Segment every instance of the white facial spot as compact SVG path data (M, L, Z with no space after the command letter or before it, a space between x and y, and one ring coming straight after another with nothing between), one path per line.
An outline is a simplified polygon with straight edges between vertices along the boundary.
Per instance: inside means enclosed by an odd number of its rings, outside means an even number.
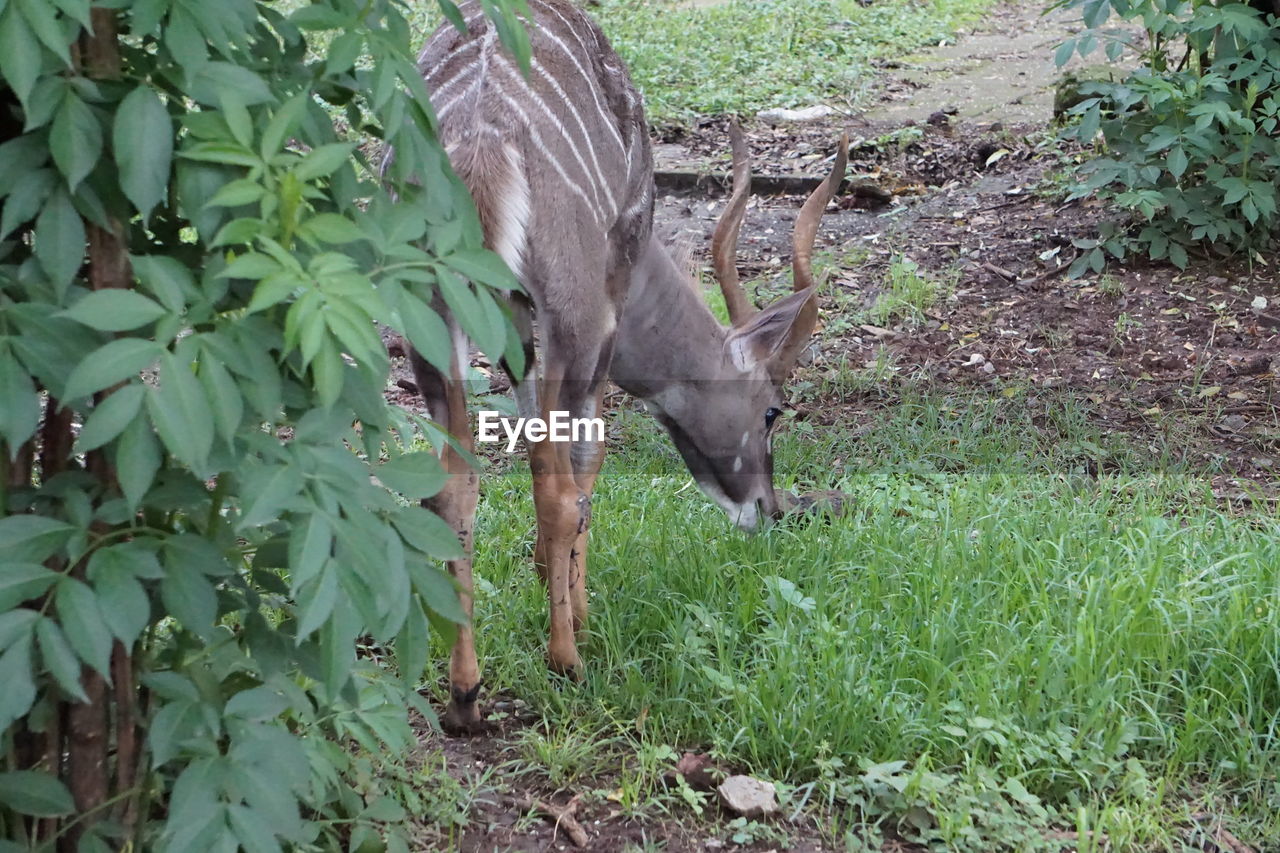
M746 447L749 441L750 437L750 431L743 433L740 443L740 447Z
M698 481L697 485L701 490L726 512L731 522L743 530L749 532L755 530L760 520L757 504L755 500L740 504L730 499L715 483Z
M733 464L733 470L735 474L741 471L743 465L742 458L739 456L735 458Z

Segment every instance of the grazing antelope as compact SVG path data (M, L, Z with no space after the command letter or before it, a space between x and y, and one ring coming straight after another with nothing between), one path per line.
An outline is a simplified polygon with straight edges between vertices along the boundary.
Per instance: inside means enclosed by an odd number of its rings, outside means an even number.
M701 488L746 530L779 513L772 486L771 431L782 404L781 387L817 321L809 258L819 219L844 174L846 143L842 144L833 171L802 208L794 234L794 294L756 313L739 284L733 256L750 189L745 143L734 133L734 191L713 240L714 268L732 317L732 327L721 327L703 302L693 281L651 233L655 183L642 101L619 58L593 20L566 0L528 0L532 63L527 78L498 40L494 29L475 1L462 4L466 33L444 24L430 39L418 59L453 167L472 193L488 246L502 256L526 291L512 299L513 317L526 345L528 373L512 379L522 416L548 419L555 410L578 419L599 413L606 376L646 403L669 433ZM603 442L540 442L529 443L537 524L535 565L547 588L550 606L549 666L572 676L581 664L574 639L587 620L586 553L592 489L603 458ZM465 403L466 342L456 322L449 322L455 355L447 375L413 353L411 363L429 411L468 452L473 446ZM448 565L461 587L463 607L471 614L473 522L478 496L477 475L452 448L444 450L449 483L428 505L458 532L467 556ZM450 656L451 699L444 718L446 728L465 731L480 724L477 698L481 682L470 626L463 626ZM534 353L533 316L537 316L541 353Z

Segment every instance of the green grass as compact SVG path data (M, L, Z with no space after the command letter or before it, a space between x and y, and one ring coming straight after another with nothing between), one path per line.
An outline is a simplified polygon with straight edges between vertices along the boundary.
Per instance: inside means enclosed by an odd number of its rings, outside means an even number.
M910 51L952 36L957 28L973 22L994 0L879 0L864 7L856 0L729 0L704 6L670 0L602 0L600 6L589 8L626 64L645 99L649 122L664 124L688 122L698 115L746 114L773 107L798 107L824 102L839 108L859 107L874 81L876 60L899 60ZM409 18L416 40L423 41L442 19L434 3L420 6Z
M1197 478L1125 442L1093 432L1074 404L1053 405L1046 432L1035 430L1023 400L919 396L901 400L860 435L795 428L778 445L779 485L840 488L853 495L856 509L846 518L788 521L756 537L742 534L697 493L673 451L646 417L626 413L610 427L626 444L609 458L594 502L590 572L592 608L585 683L566 687L547 677L543 662L546 598L530 567L533 516L526 473L487 477L477 530L479 647L491 686L510 686L547 716L523 756L569 786L624 753L670 746L707 748L754 772L787 784L792 804L829 817L837 828L887 818L909 835L956 849L1027 848L1047 825L1106 833L1113 850L1173 842L1175 824L1202 808L1227 809L1242 838L1280 840L1276 729L1280 716L1280 522L1274 514L1225 514ZM1096 480L1083 472L1101 457L1111 473Z
M686 121L698 114L753 113L763 108L804 106L820 102L852 108L861 102L873 81L873 62L878 59L899 59L913 49L947 38L991 5L990 0L880 0L864 6L855 0L730 0L705 6L668 0L605 0L594 12L646 98L649 120L660 123Z

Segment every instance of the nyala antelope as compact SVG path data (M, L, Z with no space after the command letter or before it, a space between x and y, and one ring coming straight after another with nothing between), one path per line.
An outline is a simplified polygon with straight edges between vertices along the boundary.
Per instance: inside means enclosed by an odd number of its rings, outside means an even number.
M756 312L739 284L733 255L749 192L749 166L742 138L734 132L734 191L713 237L714 269L733 323L722 327L700 298L695 282L653 234L654 176L643 106L624 66L594 21L567 0L528 0L532 67L527 78L500 42L475 0L462 4L466 33L444 24L428 41L419 60L453 167L471 191L489 247L505 260L525 289L512 300L513 317L525 343L528 373L512 378L522 416L547 418L556 410L576 418L597 416L607 376L646 403L670 435L701 489L748 531L779 512L772 485L771 433L782 404L781 386L809 338L818 316L809 259L819 220L844 173L847 143L842 143L833 171L802 207L794 232L794 294ZM537 524L534 564L547 587L550 608L549 667L572 677L581 665L575 638L587 621L587 538L592 490L603 459L603 442L530 442L529 446ZM467 346L457 323L449 322L455 356L447 375L413 354L412 367L431 416L449 430L464 450L472 450L464 387ZM448 566L460 585L464 609L471 614L473 522L478 496L477 474L451 449L444 450L448 485L427 504L458 532L467 556ZM451 699L443 720L448 729L469 730L481 723L477 701L481 680L470 626L463 626L450 656ZM540 352L534 353L533 317L537 317Z

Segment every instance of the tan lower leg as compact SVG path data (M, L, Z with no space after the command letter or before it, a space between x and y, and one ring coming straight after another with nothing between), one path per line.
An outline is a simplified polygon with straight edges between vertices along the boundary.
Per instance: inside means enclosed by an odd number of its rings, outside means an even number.
M464 558L447 562L448 569L459 585L459 600L468 620L465 625L459 626L457 638L451 651L449 664L450 698L443 721L446 727L455 730L469 730L480 724L481 716L477 700L481 681L471 621L473 613L473 528L479 490L478 473L451 447L447 447L442 457L442 463L449 474L449 480L440 493L424 502L425 506L440 516L456 533L464 552ZM448 385L448 429L462 449L472 451L473 443L465 407L465 394L461 382L455 380Z
M589 510L589 499L578 487L571 473L567 444L542 441L531 445L530 452L534 497L538 528L537 554L540 572L546 580L550 614L550 633L548 645L548 664L554 671L574 675L580 663L574 636L574 616L570 595L570 580L574 546L580 534L585 531Z

